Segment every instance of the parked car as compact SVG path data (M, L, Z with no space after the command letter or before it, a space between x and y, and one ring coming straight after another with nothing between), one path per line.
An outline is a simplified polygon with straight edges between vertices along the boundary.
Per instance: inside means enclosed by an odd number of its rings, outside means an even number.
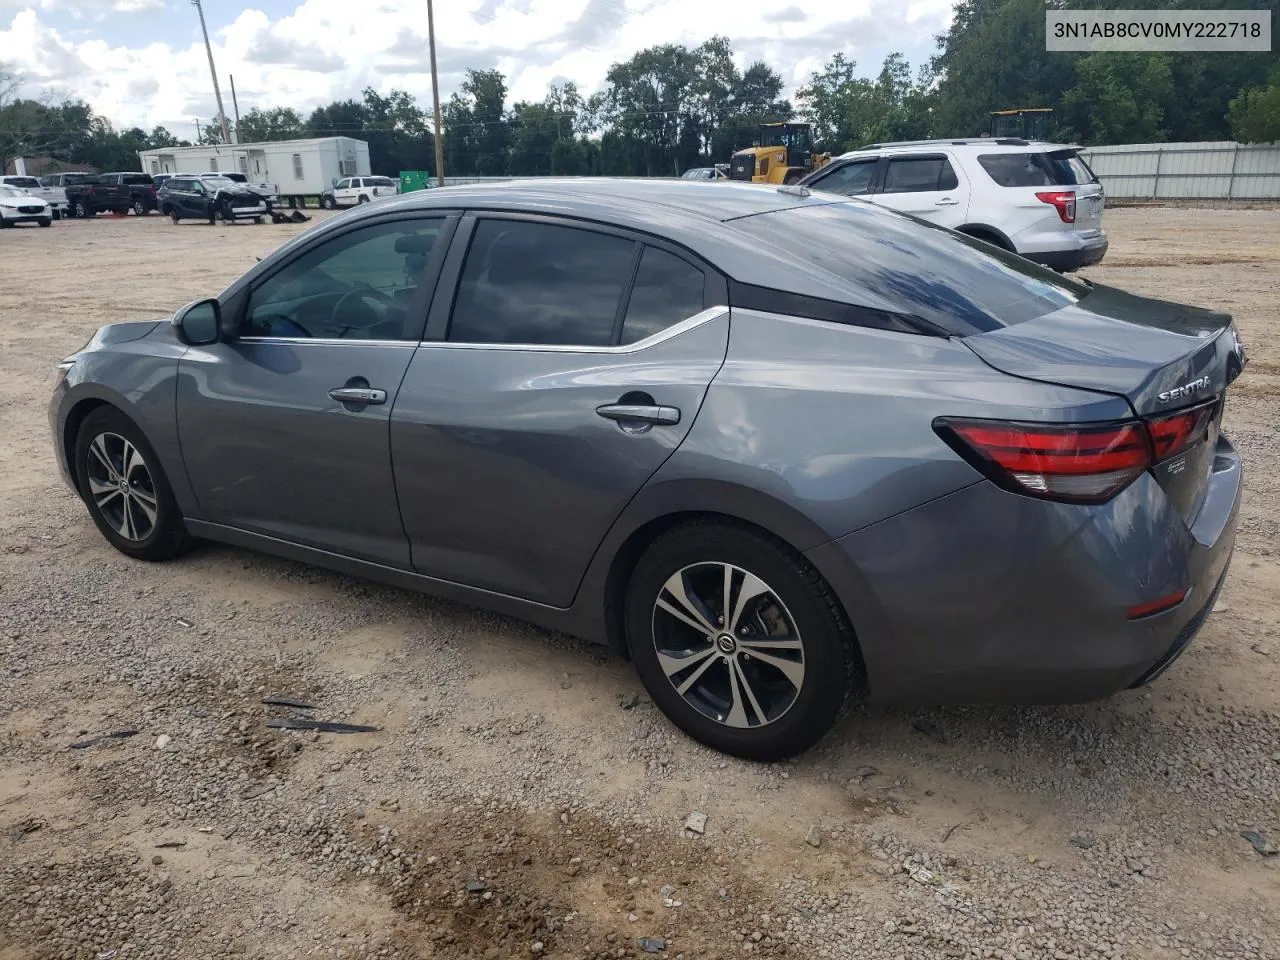
M128 187L122 184L101 183L96 174L78 173L50 174L39 179L42 186L62 188L65 192L70 215L79 218L91 217L99 212L108 211L124 215L131 207L132 201Z
M50 409L58 462L105 538L126 557L163 561L196 537L242 545L476 604L608 644L630 656L654 702L687 733L730 754L772 760L804 750L825 732L851 694L888 700L1078 702L1151 682L1184 650L1212 607L1232 551L1242 483L1241 460L1220 429L1224 394L1246 361L1230 316L1068 279L988 244L867 203L782 186L576 178L419 191L325 220L261 261L219 295L180 308L171 319L109 325L63 364Z
M727 165L721 164L710 167L701 167L688 169L682 175L682 179L699 180L708 180L712 181L728 179L728 172Z
M153 175L152 178L153 183L156 188L157 193L166 181L172 178L174 174L163 173Z
M224 178L240 184L259 196L267 203L269 209L279 202L278 189L274 184L262 182L250 182L245 174L231 171L223 173L210 172L199 175L203 177Z
M53 219L52 210L49 204L41 198L32 195L23 189L7 185L0 185L0 227L9 227L22 223L37 223L42 227L49 227Z
M7 185L44 200L50 206L53 219L59 219L67 212L67 202L65 190L59 187L50 187L42 186L37 178L29 176L15 175L0 176L0 185Z
M260 225L269 208L263 199L240 184L221 177L177 175L167 180L157 193L161 211L176 223L183 219L204 219L212 224L218 219L234 222L239 219L252 219Z
M143 216L158 208L156 184L150 175L140 172L115 172L98 174L100 184L123 185L129 190L131 210L138 216Z
M971 140L924 141L876 144L842 155L800 181L811 189L866 199L976 237L1059 271L1068 272L1102 261L1109 244L1101 223L1104 203L1103 187L1074 146L1021 140L980 138Z
M396 195L399 191L398 181L388 177L376 176L346 178L338 181L332 189L323 193L321 197L321 206L328 209L358 205L382 197Z

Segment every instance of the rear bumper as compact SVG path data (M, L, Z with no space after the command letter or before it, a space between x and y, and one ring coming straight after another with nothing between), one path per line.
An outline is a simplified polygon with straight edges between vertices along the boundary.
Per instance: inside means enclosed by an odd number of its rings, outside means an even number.
M1029 251L1021 254L1026 258L1060 272L1070 272L1099 263L1104 257L1110 244L1104 236L1101 241L1070 250L1038 251Z
M1188 526L1150 475L1143 476L1106 505L1090 507L1055 504L1011 494L984 481L811 551L807 554L839 594L859 636L871 696L883 700L925 702L1067 703L1094 700L1155 679L1185 650L1209 613L1232 554L1242 483L1241 461L1226 439L1220 439L1202 510ZM1128 609L1185 588L1191 591L1176 608L1138 620L1128 620Z

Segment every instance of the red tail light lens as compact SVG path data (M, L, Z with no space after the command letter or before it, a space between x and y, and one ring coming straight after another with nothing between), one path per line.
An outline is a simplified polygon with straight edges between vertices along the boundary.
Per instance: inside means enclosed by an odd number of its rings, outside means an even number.
M1038 424L940 418L934 421L934 431L968 462L1006 490L1047 499L1081 503L1101 503L1112 497L1145 471L1152 462L1147 432L1140 422L1077 425Z
M1213 416L1217 401L1148 421L1155 462L1160 462L1183 452L1203 439Z
M1127 612L1128 619L1133 620L1155 615L1169 610L1181 604L1190 591L1190 587L1184 587L1176 592L1152 601L1131 607Z
M1053 205L1056 209L1063 223L1074 223L1076 214L1076 196L1074 191L1050 191L1046 192L1037 192L1036 196L1041 202Z

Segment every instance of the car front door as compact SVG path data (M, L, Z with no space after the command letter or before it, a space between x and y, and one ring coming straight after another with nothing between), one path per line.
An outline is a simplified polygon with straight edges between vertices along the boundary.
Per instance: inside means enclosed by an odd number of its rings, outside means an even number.
M341 205L348 205L353 202L353 192L352 187L353 181L350 177L340 181L335 187L334 195L336 204Z
M426 575L561 607L570 604L593 553L620 511L682 442L726 353L729 321L723 277L683 255L604 228L533 217L487 215L464 219L445 267L423 344L413 357L391 419L391 442L397 489L415 568Z
M206 520L371 561L408 568L409 554L392 479L388 424L395 397L423 330L433 271L439 270L431 251L455 221L439 215L399 215L327 235L296 252L289 261L227 297L225 323L237 327L239 335L227 342L189 349L180 362L177 404L180 439L190 481Z
M873 199L880 204L930 221L944 227L955 228L967 222L969 186L958 171L958 165L952 163L945 153L933 154L910 154L888 158L880 190Z
M840 194L845 196L865 198L874 191L877 179L879 158L869 157L834 163L819 171L804 184L811 189Z

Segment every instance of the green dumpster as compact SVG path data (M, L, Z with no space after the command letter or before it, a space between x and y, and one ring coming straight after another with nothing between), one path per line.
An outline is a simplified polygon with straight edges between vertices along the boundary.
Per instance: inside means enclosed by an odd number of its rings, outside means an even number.
M430 172L420 170L412 170L410 171L401 171L399 175L401 194L430 188L432 185Z

